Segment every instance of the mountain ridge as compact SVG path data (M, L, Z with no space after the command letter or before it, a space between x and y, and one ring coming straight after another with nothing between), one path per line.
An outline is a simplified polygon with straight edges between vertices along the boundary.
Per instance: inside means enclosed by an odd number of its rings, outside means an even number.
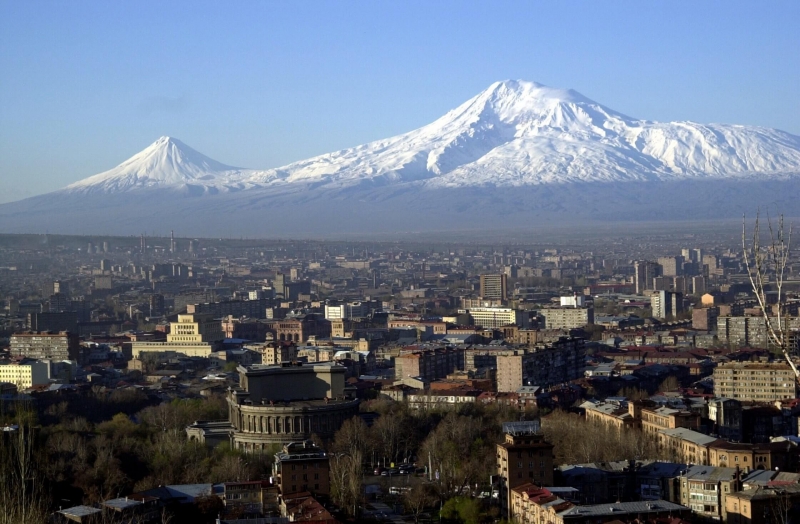
M75 230L111 227L127 232L190 220L196 234L247 230L257 234L265 227L296 231L320 230L345 231L360 228L424 228L436 223L452 227L479 227L509 223L644 219L732 217L761 204L780 203L790 209L800 196L800 137L778 130L753 126L683 122L662 123L633 118L596 102L575 91L545 86L532 81L499 81L427 125L402 134L265 170L230 167L201 154L175 138L163 137L114 168L51 193L0 206L0 231ZM103 217L102 225L94 223L99 212Z

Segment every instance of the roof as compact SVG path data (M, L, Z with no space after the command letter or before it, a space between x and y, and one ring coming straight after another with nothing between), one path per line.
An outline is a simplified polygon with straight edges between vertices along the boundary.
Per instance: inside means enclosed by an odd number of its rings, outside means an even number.
M84 517L98 513L102 512L100 509L84 505L80 505L58 511L58 512L67 516L78 517Z
M691 511L687 507L663 500L658 500L654 501L619 502L612 504L601 504L595 505L575 506L566 510L560 514L563 518L574 517L585 517L615 515L650 513L676 511Z
M700 445L705 446L719 439L685 428L675 428L673 429L667 429L659 430L659 433L664 434L671 437L678 438Z
M690 480L713 481L726 481L734 479L737 473L737 469L735 468L705 466L695 465L689 467L684 476L685 477Z

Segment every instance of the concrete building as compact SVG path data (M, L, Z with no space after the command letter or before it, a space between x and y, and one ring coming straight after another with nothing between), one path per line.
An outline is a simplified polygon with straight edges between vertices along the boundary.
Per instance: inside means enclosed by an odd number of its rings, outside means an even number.
M539 421L531 422L514 422L502 424L505 435L504 442L497 444L497 458L496 469L499 480L499 495L501 515L506 518L510 516L511 510L511 490L526 483L533 483L538 485L549 486L553 485L553 450L554 446L545 440L544 436L539 432Z
M790 366L786 363L731 362L718 365L713 374L714 380L714 396L720 398L728 398L741 401L773 402L779 400L796 398L796 378Z
M507 274L485 274L480 276L480 294L483 299L493 299L504 300L508 297L507 286Z
M316 314L306 314L295 317L276 320L270 320L265 322L270 332L272 332L276 341L287 341L294 342L298 344L307 342L310 337L322 338L326 338L330 337L331 331L331 323L320 315Z
M766 321L762 316L718 316L716 321L718 338L721 342L726 343L732 348L747 347L762 348L766 349L769 345L768 331Z
M273 476L282 496L305 492L309 492L313 495L330 495L329 456L323 449L317 447L312 441L308 440L301 442L294 442L284 445L283 450L275 454L275 462L273 466Z
M337 320L368 317L377 307L377 302L364 302L358 301L335 305L325 304L325 318L332 321Z
M22 363L0 363L0 382L14 384L18 390L26 389L35 386L49 383L49 363L33 361L27 362L23 361Z
M456 370L465 369L464 349L448 348L443 348L422 349L414 348L402 351L400 355L394 358L396 380L402 380L406 378L420 378L427 383L444 378Z
M561 307L557 308L546 308L539 311L545 318L546 329L573 329L585 326L594 323L594 311L593 307Z
M53 333L49 332L28 332L15 334L10 337L10 345L9 350L12 357L21 357L34 359L79 360L80 352L80 344L78 335L68 332Z
M182 354L186 356L208 358L219 347L219 343L224 339L224 334L220 320L215 320L210 314L180 314L176 322L170 323L170 332L167 336L166 342L154 342L136 341L131 343L131 349L132 357L138 359L141 353L152 352Z
M683 294L661 290L651 294L651 306L653 317L661 319L672 317L674 318L684 311L683 302Z
M508 325L515 325L521 328L529 328L529 317L527 312L510 308L498 307L480 307L470 309L466 311L469 315L473 324L488 329L493 329L502 327Z
M736 468L730 467L713 467L693 465L680 477L680 504L690 507L694 514L706 519L726 521L726 497L730 494L739 490L741 486L739 476L740 472Z
M697 330L708 331L715 330L717 325L717 318L719 314L719 309L715 307L705 307L701 308L695 308L692 312L692 328Z
M637 294L644 294L645 291L654 289L653 286L653 279L661 275L661 266L655 262L649 261L636 261L634 264L634 276L635 290Z
M497 392L517 392L521 387L534 385L544 387L567 382L583 377L585 362L585 347L582 339L563 338L551 345L540 345L524 350L514 350L514 354L498 355L496 359L497 367Z
M672 256L668 257L658 257L658 263L661 267L663 276L672 277L683 275L683 268L684 260L683 256Z

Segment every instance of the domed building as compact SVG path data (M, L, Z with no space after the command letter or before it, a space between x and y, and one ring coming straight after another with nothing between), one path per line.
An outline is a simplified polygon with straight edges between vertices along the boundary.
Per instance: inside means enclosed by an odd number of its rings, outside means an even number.
M228 390L229 419L227 423L198 421L187 428L188 438L212 444L227 437L234 448L249 452L268 451L276 446L307 440L316 435L323 439L330 439L346 420L358 414L359 400L345 397L345 368L334 363L320 363L284 362L279 365L265 365L239 366L240 387Z

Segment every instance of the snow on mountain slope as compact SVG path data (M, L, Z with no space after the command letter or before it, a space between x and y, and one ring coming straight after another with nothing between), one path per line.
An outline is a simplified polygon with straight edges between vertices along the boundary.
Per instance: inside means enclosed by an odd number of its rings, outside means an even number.
M227 166L210 159L173 138L164 137L115 168L73 184L61 191L105 194L152 188L179 190L190 195L225 193L250 189L259 195L320 189L343 190L356 186L370 188L415 186L427 188L514 187L583 182L662 181L691 179L760 178L782 178L800 174L800 137L777 130L746 126L684 122L662 123L634 119L595 102L574 91L547 87L533 82L510 80L496 83L432 123L405 134L296 162L280 168L258 171Z
M109 171L98 174L67 186L63 191L71 193L111 193L145 189L164 189L191 190L195 192L215 192L241 189L242 169L227 166L205 156L176 139L164 136L160 138L148 147Z
M688 122L660 123L634 119L599 104L574 91L550 88L531 81L501 81L432 123L409 133L297 162L283 167L254 174L249 180L254 184L271 186L295 183L311 183L318 186L341 187L369 182L372 186L403 182L416 182L427 187L515 186L551 183L739 177L756 174L773 176L800 173L800 138L781 131L755 127L716 124L704 125Z

